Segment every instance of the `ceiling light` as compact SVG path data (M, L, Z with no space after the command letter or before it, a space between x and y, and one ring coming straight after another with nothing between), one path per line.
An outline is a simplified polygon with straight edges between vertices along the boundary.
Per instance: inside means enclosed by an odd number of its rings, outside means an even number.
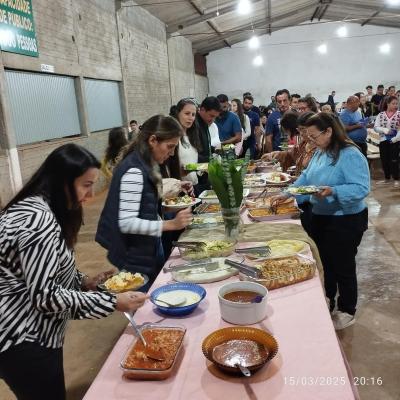
M321 54L326 54L328 49L327 50L327 45L325 44L321 44L321 45L317 47L317 51Z
M400 0L388 0L386 1L388 5L392 6L396 6L400 5Z
M346 37L348 35L348 31L346 26L341 26L343 27L338 28L336 32L339 37Z
M379 48L380 52L384 54L389 54L391 50L391 47L389 43L386 43L379 46Z
M258 67L259 66L263 65L263 60L262 56L259 55L257 56L253 59L253 65Z
M251 4L249 0L239 0L238 6L237 9L238 13L243 15L248 14L250 13L251 9Z
M256 49L260 47L260 42L258 37L254 35L255 36L252 36L248 43L249 47L252 49Z

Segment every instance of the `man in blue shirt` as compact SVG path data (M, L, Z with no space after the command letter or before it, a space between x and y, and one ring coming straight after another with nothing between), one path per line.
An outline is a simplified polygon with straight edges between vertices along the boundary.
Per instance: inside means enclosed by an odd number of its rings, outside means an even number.
M346 108L340 114L340 118L342 122L345 127L347 133L350 138L360 149L363 154L367 157L367 145L366 141L367 137L367 131L366 126L368 118L364 120L361 113L359 109L360 103L360 99L356 96L351 96L347 99Z
M250 155L251 159L255 159L258 146L256 145L259 141L260 136L261 132L260 123L260 117L256 112L252 111L254 99L251 95L246 95L243 99L243 105L244 113L249 117L251 129L251 134L248 138L243 141L243 154L246 154L247 149L250 149Z
M218 127L219 133L219 137L222 145L231 144L235 144L241 141L242 135L242 129L240 121L238 116L234 113L229 110L229 103L228 98L225 94L221 94L217 96L221 106L221 111L220 116L216 118L215 122Z
M281 132L280 121L284 113L290 109L290 94L287 89L277 90L275 97L278 109L271 114L268 118L266 127L265 132L265 141L264 152L269 153L273 151L280 151L281 139Z

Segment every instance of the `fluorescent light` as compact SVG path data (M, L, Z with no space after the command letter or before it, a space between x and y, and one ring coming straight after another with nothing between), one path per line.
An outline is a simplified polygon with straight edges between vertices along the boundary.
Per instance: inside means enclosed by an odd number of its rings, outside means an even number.
M243 15L248 14L250 13L251 9L251 4L249 0L239 0L239 3L237 9L238 13Z
M256 49L260 47L260 42L258 37L256 36L252 36L248 43L249 47L252 49Z
M321 44L321 45L317 47L317 51L321 54L326 54L327 52L327 45L325 44Z
M391 47L389 43L386 43L379 46L379 48L380 52L384 54L389 54L391 51Z
M257 56L253 59L253 65L258 67L259 66L263 65L263 60L262 56L259 55Z
M338 28L336 32L339 37L346 37L348 35L348 31L346 26L341 26L343 27Z
M400 5L400 0L388 0L386 1L388 5L392 6L396 6Z

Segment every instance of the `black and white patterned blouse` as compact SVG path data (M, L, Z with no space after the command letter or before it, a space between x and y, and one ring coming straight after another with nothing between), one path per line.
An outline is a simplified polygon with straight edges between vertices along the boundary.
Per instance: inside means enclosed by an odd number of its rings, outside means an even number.
M0 352L25 341L36 342L45 347L56 348L63 346L66 324L68 319L94 319L104 317L114 311L116 303L115 295L97 292L81 292L81 285L83 274L76 270L73 252L67 248L65 241L61 236L61 228L47 202L41 196L34 196L19 202L0 214Z

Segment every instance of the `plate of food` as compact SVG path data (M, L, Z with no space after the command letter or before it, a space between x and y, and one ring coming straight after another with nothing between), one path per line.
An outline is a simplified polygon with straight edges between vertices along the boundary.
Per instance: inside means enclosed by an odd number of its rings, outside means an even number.
M292 256L301 253L306 253L309 249L309 245L305 242L298 240L274 239L265 243L271 250L270 257L275 257Z
M162 206L170 208L179 209L190 207L195 205L201 202L201 199L197 199L189 196L190 195L183 195L185 196L176 197L166 198L162 204Z
M218 197L217 196L214 190L205 190L199 195L199 199L202 199L200 200L205 201L211 204L214 204L219 203ZM243 192L243 196L244 198L248 196L249 194L249 189L244 189Z
M193 219L192 223L187 227L189 228L194 228L209 227L224 223L222 215L218 215L214 214L202 214L198 216L194 216Z
M141 288L146 285L149 280L148 276L144 274L140 273L132 273L128 271L122 270L120 272L112 276L102 283L97 285L98 289L112 293L122 293L128 291L135 291Z
M164 267L164 272L170 272L174 280L179 282L202 283L209 283L224 280L238 274L238 270L225 264L224 262L224 258L213 258L200 261L193 261L185 263L181 263L174 265L169 265L168 267Z
M272 207L256 208L252 208L248 210L249 217L255 221L267 221L281 219L287 219L297 217L300 215L300 211L298 207L291 205L279 204L279 205Z
M304 281L314 277L316 268L316 262L312 259L299 254L294 256L275 258L266 259L261 262L257 262L255 266L260 270L260 278L254 278L239 272L239 278L242 280L246 280L259 283L265 286L268 290L272 290Z
M261 187L265 186L266 183L265 174L247 174L246 176L245 174L243 185L245 187Z
M293 186L286 189L286 193L287 192L293 195L309 195L318 193L322 190L320 187L312 185L308 186L303 186L293 187Z
M272 172L266 174L266 182L270 184L282 184L289 183L291 180L291 176L288 174L280 172Z
M261 196L258 198L250 198L245 200L245 203L246 207L251 209L256 208L266 208L275 207L274 200L275 195L276 197L276 193L268 193L268 191L265 195ZM296 207L298 205L293 197L289 197L278 205L282 206L284 205L289 207L290 206Z
M184 166L184 170L186 171L197 172L195 171L202 172L207 172L208 170L208 163L189 163Z
M235 247L235 243L230 241L222 240L213 240L209 241L199 242L198 241L198 245L186 247L183 242L181 246L179 242L176 242L176 247L178 247L181 257L185 260L191 261L194 260L199 260L209 258L226 257L230 255L234 252ZM197 242L189 242L196 244Z
M194 210L195 213L202 214L211 214L220 213L221 211L221 206L220 204L216 204L204 203L200 205Z

